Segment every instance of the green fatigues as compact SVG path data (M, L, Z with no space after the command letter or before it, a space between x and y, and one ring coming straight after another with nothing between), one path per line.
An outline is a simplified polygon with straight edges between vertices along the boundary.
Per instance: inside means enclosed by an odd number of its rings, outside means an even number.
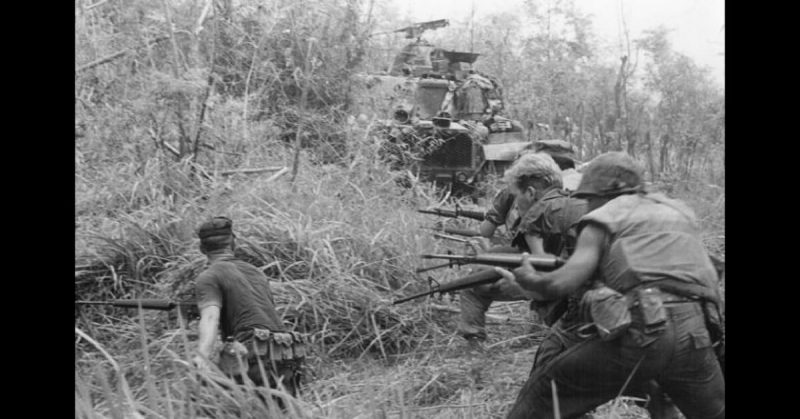
M498 192L493 199L492 204L485 214L485 219L497 226L505 225L509 233L513 232L516 228L520 220L518 212L515 203L515 195L506 187Z
M258 365L259 357L269 375L270 387L276 387L276 377L283 376L283 386L295 396L300 380L300 367L303 359L287 359L276 362L269 355L257 354L256 346L270 345L254 337L256 331L268 330L277 336L284 337L288 334L275 309L268 278L254 266L226 253L210 255L210 266L198 276L196 287L198 306L201 311L208 306L220 306L220 329L223 340L241 342L246 349L247 375L256 385L265 385ZM241 376L235 373L234 378L238 381L243 381ZM231 346L226 343L225 350ZM227 355L223 352L221 359Z
M554 190L545 194L539 202L524 216L519 229L527 234L540 235L543 239L546 252L567 258L573 253L577 239L576 227L579 220L587 211L586 201L568 197L567 192ZM586 322L578 312L579 302L586 287L582 287L561 301L548 304L531 304L538 308L546 323L552 326L548 335L538 347L531 372L544 364L568 347L582 340L575 330Z
M532 206L520 220L512 247L493 248L489 252L512 252L527 251L524 234L537 234L543 238L544 249L547 253L555 255L569 255L574 248L576 235L573 227L586 211L586 205L584 201L567 197L567 193L557 188L551 188ZM525 295L504 293L490 285L466 290L460 293L460 318L457 331L466 338L486 339L485 324L485 313L493 301L512 301L529 300ZM494 200L501 203L508 202L509 198L501 192ZM547 320L551 325L555 318ZM490 215L487 211L487 220Z
M607 341L595 336L570 347L547 363L530 377L519 394L508 418L551 418L553 414L551 381L555 381L558 391L560 411L564 418L576 417L614 398L631 375L629 388L641 388L654 379L688 418L725 418L725 381L713 350L703 307L696 297L711 301L719 300L715 271L698 237L693 213L681 203L656 194L646 195L621 195L583 217L582 223L596 225L605 230L609 238L598 266L598 271L607 287L630 296L635 289L657 288L663 297L666 320L658 326L647 327L641 303L629 306L633 324L619 337Z

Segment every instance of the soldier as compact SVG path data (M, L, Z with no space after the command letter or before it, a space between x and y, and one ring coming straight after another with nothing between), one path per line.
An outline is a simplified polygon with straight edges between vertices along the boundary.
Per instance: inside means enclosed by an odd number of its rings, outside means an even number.
M561 170L562 188L568 191L575 191L582 175L575 170L576 161L573 147L570 143L560 140L543 140L533 143L533 150L526 149L521 152L519 156L532 152L542 152L551 156ZM515 197L507 186L497 193L490 208L486 214L486 218L480 226L479 230L482 236L488 238L492 237L497 227L504 224L507 230L513 235L520 221L518 211L516 211L514 201Z
M583 308L592 316L592 336L564 351L532 374L520 392L508 418L550 418L554 415L551 382L556 383L561 417L577 417L615 397L630 379L631 387L641 387L651 380L655 380L688 418L725 418L725 380L712 346L717 331L720 297L715 270L699 238L694 213L682 203L659 194L645 194L642 187L641 168L625 153L606 153L596 158L587 168L574 195L588 199L588 211L579 224L580 233L575 251L564 266L550 273L537 273L527 260L512 273L500 268L495 268L506 280L544 297L559 298L578 289L598 273L604 285L587 292L582 301Z
M193 361L198 368L209 369L212 348L219 328L224 341L219 363L220 369L241 385L246 377L258 386L264 386L267 382L272 389L282 387L293 396L297 396L301 375L301 367L304 360L304 344L300 335L287 330L275 309L272 295L267 277L254 266L239 259L234 256L235 243L231 220L224 217L216 217L200 225L197 233L200 239L200 250L208 257L208 268L199 274L196 284L196 296L200 312L198 352Z
M513 252L526 251L536 254L548 254L560 256L568 256L574 246L576 237L573 226L586 211L585 202L570 198L562 188L559 168L548 154L540 153L530 153L519 158L505 174L508 189L516 196L516 205L522 216L518 225L518 233L512 242L512 247L494 247L489 252ZM513 284L506 284L505 288L490 285L473 288L462 292L460 296L461 317L458 326L459 333L473 345L478 345L486 339L485 324L485 313L493 301L508 301L531 300L536 296ZM545 316L545 322L551 324L561 313L548 311L541 314Z

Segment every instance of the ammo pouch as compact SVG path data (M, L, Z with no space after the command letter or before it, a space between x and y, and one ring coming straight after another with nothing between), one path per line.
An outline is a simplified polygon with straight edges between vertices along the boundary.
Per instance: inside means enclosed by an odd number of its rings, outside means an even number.
M248 351L246 346L232 338L228 338L224 343L220 353L219 366L223 373L229 376L245 375L248 369Z
M272 363L295 360L299 361L303 360L306 354L306 345L305 340L301 334L296 332L275 332L265 329L254 329L253 342L253 352L255 356L265 358Z
M593 320L592 324L595 328L597 333L602 340L607 341L615 339L628 329L631 323L631 317L629 309L629 301L624 295L606 286L600 286L584 293L581 303L583 310L589 312L584 316Z
M637 310L643 328L642 332L647 333L661 330L666 322L667 316L660 290L656 288L638 288L624 295L606 286L601 286L585 292L581 304L591 320L594 327L602 340L607 341L614 340L627 330L632 324L631 308Z

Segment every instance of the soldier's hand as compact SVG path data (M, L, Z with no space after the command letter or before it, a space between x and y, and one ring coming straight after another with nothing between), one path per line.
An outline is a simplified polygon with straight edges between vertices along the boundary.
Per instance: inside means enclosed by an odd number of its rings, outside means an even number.
M209 362L206 358L199 354L192 359L192 364L198 369L205 372L210 372L211 370L211 366L210 368Z
M525 294L525 292L516 281L513 277L513 273L503 270L511 276L511 278L506 277L503 273L503 277L493 284L493 288L502 294L512 296Z
M495 272L496 272L503 276L503 277L504 278L499 281L505 280L513 282L515 282L515 277L513 273L503 268L499 267L494 267Z
M522 254L522 262L520 266L513 271L516 278L521 279L526 279L535 276L537 272L531 263L530 258L530 254L526 252Z

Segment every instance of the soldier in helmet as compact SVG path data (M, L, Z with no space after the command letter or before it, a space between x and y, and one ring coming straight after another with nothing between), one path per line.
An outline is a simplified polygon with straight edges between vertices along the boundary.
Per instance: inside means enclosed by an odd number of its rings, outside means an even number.
M302 338L299 334L288 331L276 311L268 279L260 270L234 256L235 243L231 220L224 217L215 217L199 225L197 233L200 239L200 249L208 259L208 266L196 279L196 294L200 315L198 348L193 363L201 369L210 369L211 352L219 330L224 342L219 361L219 368L241 385L247 378L258 386L282 387L293 396L297 396L305 350Z
M563 417L577 417L615 397L629 380L632 387L644 387L648 381L655 380L688 418L725 418L725 380L712 346L718 331L720 295L715 270L699 238L694 213L682 203L659 194L646 194L642 188L641 169L627 154L604 153L589 164L574 195L587 199L589 212L581 218L576 249L564 266L550 273L538 273L527 260L512 273L501 268L495 268L507 281L548 298L560 298L576 290L597 274L603 279L601 285L586 292L581 303L593 322L585 331L590 337L564 351L531 375L520 392L508 418L552 418L554 413L551 382L557 386L560 411Z

